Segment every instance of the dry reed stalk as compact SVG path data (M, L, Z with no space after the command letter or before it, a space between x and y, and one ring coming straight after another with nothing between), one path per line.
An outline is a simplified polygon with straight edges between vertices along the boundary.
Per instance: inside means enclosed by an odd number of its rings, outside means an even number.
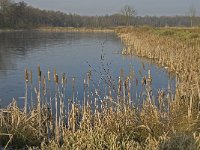
M75 98L74 96L75 90L75 79L73 76L72 81L72 130L74 134L75 130L75 100L74 102Z
M64 109L65 103L64 105L65 93L66 80L66 76L64 72L62 75L61 86L62 84L62 91L60 95L62 95L58 98L60 98L60 115L59 124L62 135L63 137L64 135Z
M30 86L31 100L31 108L32 110L34 106L33 95L33 74L31 69L30 72Z
M43 75L42 80L42 106L46 105L47 103L47 97L46 96L47 94L46 81L45 75Z
M190 122L192 118L192 112L193 102L193 98L194 92L192 91L190 98L188 110L188 122Z
M54 75L55 89L55 138L56 142L59 142L60 138L59 128L59 124L58 119L59 121L58 116L58 90L59 84L58 79L59 81L58 76L55 69L54 70Z
M119 75L118 83L118 87L117 100L118 105L117 109L117 113L119 111L121 102L121 98L122 88L122 83L121 78Z
M50 112L48 116L49 116L49 131L50 139L53 134L53 108L52 103L51 90L50 86L51 82L51 75L50 70L49 68L47 73L48 83L48 90L47 88L49 97L49 102Z
M107 105L107 114L110 110L111 108L112 110L111 106L112 108L111 104L112 106L112 93L110 85L108 87L108 92L107 103L106 101Z
M41 125L42 125L41 122L41 72L39 64L38 67L38 91L36 91L37 93L36 92L37 97L37 101L38 105L37 106L38 115L38 119L39 129L38 127L39 132L38 132L40 136L42 128Z
M91 103L90 92L90 82L92 74L91 70L89 70L89 72L87 74L87 96L88 94L87 99L87 104L88 102L87 106L91 107Z
M86 88L87 82L86 84L86 79L84 79L84 91L83 104L83 120L84 118L87 105L86 92Z
M25 69L25 97L24 108L24 112L26 116L27 114L27 108L28 102L27 104L28 94L28 86L29 76L28 71L29 70Z

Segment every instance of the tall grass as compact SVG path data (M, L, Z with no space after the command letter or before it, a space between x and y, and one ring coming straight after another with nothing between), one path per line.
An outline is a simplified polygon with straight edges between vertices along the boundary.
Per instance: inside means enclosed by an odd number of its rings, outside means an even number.
M175 106L171 107L170 105L169 113L172 118L171 122L173 127L176 132L179 131L183 133L187 132L192 134L198 133L199 108L200 96L200 58L200 29L167 29L137 28L133 28L120 28L117 32L122 41L126 46L123 50L121 54L130 55L137 55L143 57L149 58L156 63L166 68L171 72L176 73L177 79L177 83L175 99L169 103ZM178 115L178 117L175 116Z
M135 107L132 103L130 86L138 86L137 84L131 85L129 81L135 77L121 75L117 84L117 94L115 97L112 89L109 84L107 94L100 98L97 88L95 91L90 89L91 72L89 72L83 82L84 86L84 95L82 105L79 101L75 101L75 90L74 86L75 78L72 78L72 98L66 101L65 91L67 87L67 78L64 73L60 77L55 69L53 75L55 89L50 89L51 75L50 71L47 72L47 83L45 76L38 66L38 85L34 87L36 99L33 98L34 103L33 107L27 107L27 93L33 89L29 84L33 86L31 79L32 74L27 73L32 71L25 70L25 104L22 110L18 107L15 99L7 108L0 110L0 143L6 148L22 148L27 147L31 148L36 147L44 149L158 149L174 147L174 141L183 149L188 148L192 149L197 148L199 140L198 134L190 134L190 128L194 126L185 122L177 122L180 118L178 109L181 105L177 104L175 100L163 91L158 91L158 97L157 102L153 103L151 88L152 80L150 70L146 78L144 77L141 82L144 87L146 94L146 99L141 108ZM186 133L180 127L183 123ZM187 144L189 141L190 145Z
M43 73L38 65L38 81L37 85L33 86L32 79L33 78L32 71L25 70L25 104L22 110L18 107L15 99L7 108L0 109L0 144L6 148L22 148L29 147L30 149L36 147L43 149L136 149L140 150L145 149L153 150L160 149L200 149L199 122L199 102L200 98L199 71L199 65L197 61L199 57L199 43L191 45L190 41L181 42L170 38L153 33L149 29L139 28L121 28L116 31L121 38L126 47L124 49L123 54L135 54L141 56L150 58L164 67L168 67L169 71L174 71L177 75L177 86L175 96L171 96L170 87L167 92L159 89L157 99L153 99L151 88L153 82L150 69L147 75L143 75L142 81L137 81L132 72L127 76L121 71L119 78L114 86L111 78L105 79L111 84L107 84L107 94L101 95L97 87L92 89L91 85L92 79L91 72L88 73L83 82L84 90L82 100L76 100L75 95L75 86L76 78L69 79L65 74L60 75L54 70L53 75L50 71ZM137 86L141 83L145 90L145 99L140 107L133 105L131 86ZM67 88L72 88L72 96L68 100L65 94ZM32 97L31 95L31 107L27 104L28 94L35 89ZM54 81L54 89L51 89L50 83ZM68 82L72 82L72 87L68 87ZM134 84L131 84L133 80ZM114 91L113 87L116 87Z

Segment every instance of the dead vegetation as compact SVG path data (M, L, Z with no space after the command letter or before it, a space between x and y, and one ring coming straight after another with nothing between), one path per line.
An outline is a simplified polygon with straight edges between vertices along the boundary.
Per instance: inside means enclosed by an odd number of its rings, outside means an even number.
M108 83L107 94L102 97L99 94L99 89L95 89L91 90L91 72L88 73L83 82L84 86L84 95L82 99L77 101L74 96L74 86L75 78L69 80L65 74L59 76L55 69L53 75L49 70L46 74L41 72L40 67L38 67L38 83L33 90L37 98L32 97L30 107L27 102L28 96L28 91L33 89L32 78L32 71L25 70L25 83L26 87L24 108L21 110L17 105L15 100L6 108L0 110L0 144L6 148L25 148L34 149L34 147L45 149L136 149L140 150L145 149L150 150L163 149L200 149L199 122L200 78L199 74L200 54L200 43L188 40L182 41L169 36L162 36L152 32L149 28L121 28L116 31L121 38L125 46L122 53L128 55L136 55L149 58L164 67L167 67L169 71L175 72L177 76L177 82L176 93L174 97L169 93L159 90L157 99L153 102L151 88L152 80L150 71L148 71L148 75L144 76L141 83L145 90L146 98L141 107L139 108L132 103L130 86L138 86L133 75L124 76L120 75L117 85L116 94ZM66 99L66 95L67 82L72 82L72 98ZM49 87L50 82L54 82L55 89L53 91ZM135 84L130 84L130 80L134 80Z

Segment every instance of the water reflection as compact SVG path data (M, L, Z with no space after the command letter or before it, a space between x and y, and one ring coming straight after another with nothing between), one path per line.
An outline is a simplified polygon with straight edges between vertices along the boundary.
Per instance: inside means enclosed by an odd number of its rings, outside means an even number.
M34 82L37 83L37 65L40 64L43 71L46 73L49 67L52 73L54 68L56 68L58 73L65 72L69 79L69 88L67 92L69 98L71 95L71 77L76 77L75 88L76 86L76 97L81 99L83 95L83 79L87 71L91 69L94 75L93 77L94 83L100 84L104 86L104 82L99 80L103 77L101 76L106 76L108 69L111 76L112 74L113 80L117 80L120 73L120 69L124 68L125 74L128 74L131 65L135 69L135 75L140 82L141 78L138 71L142 69L142 61L144 65L151 70L154 82L153 87L155 91L159 88L167 88L168 84L168 74L164 70L159 68L155 65L153 65L148 61L142 60L137 57L122 56L115 53L121 51L122 45L119 39L113 33L55 33L32 31L20 31L16 32L8 32L0 33L0 97L3 101L3 105L7 105L14 96L21 105L23 103L23 99L19 98L24 96L24 69L28 68L33 70L34 78ZM147 70L143 70L143 74L147 74ZM174 79L171 84L174 85Z

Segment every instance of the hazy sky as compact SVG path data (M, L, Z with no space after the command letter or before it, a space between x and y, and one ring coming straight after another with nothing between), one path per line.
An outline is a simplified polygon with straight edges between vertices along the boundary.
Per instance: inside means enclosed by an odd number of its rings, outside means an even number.
M195 7L197 11L197 15L200 15L200 0L23 0L24 1L30 5L44 9L58 10L69 13L67 12L76 13L82 15L102 15L115 13L120 12L121 8L126 4L132 6L137 10L138 14L143 16L146 15L155 15L159 16L164 15L185 15L188 11L191 6ZM15 0L15 2L17 2L22 1L22 0Z

